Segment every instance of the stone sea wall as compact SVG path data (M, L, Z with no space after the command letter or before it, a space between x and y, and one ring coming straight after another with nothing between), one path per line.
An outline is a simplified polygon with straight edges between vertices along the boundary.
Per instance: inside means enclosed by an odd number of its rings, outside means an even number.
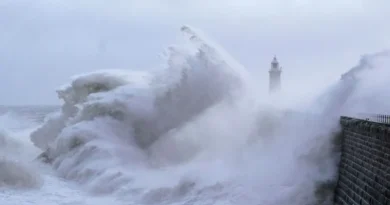
M342 153L339 168L339 177L335 193L334 205L390 205L390 125L385 123L373 122L368 119L358 119L347 117L341 117L340 121L343 128L342 133Z

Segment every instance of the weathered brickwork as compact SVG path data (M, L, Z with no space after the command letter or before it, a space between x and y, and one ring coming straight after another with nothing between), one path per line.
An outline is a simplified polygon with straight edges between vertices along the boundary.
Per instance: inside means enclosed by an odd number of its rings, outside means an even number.
M341 124L343 128L342 148L342 152L339 170L339 178L335 193L335 205L390 205L390 125L372 122L345 117L341 117Z

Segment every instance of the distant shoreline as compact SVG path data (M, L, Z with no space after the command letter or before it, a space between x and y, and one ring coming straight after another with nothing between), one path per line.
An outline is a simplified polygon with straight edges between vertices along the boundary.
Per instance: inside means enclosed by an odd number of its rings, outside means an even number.
M60 104L56 105L43 105L45 104L39 105L32 105L27 104L25 105L0 105L0 108L15 108L30 107L47 107L45 108L50 107L61 107L61 105Z

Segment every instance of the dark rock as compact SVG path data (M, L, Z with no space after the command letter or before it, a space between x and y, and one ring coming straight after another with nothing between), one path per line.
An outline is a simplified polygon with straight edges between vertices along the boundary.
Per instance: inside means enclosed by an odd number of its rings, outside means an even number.
M53 162L53 159L50 158L47 151L46 151L44 152L43 152L39 155L38 155L36 159L45 163L50 164Z

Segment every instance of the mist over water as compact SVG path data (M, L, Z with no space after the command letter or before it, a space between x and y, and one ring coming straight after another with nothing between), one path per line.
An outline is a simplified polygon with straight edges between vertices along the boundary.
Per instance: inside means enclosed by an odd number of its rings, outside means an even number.
M332 197L331 189L337 177L337 167L339 152L335 138L340 130L338 119L341 114L357 115L361 112L387 112L389 108L386 104L387 95L385 91L389 74L390 57L386 51L364 57L357 67L345 74L342 81L329 82L329 89L301 102L294 99L294 93L281 93L271 97L266 93L258 93L257 84L247 70L198 30L185 25L181 29L183 41L166 49L163 68L152 72L123 70L98 71L74 76L70 82L57 90L57 95L63 102L61 108L43 112L50 113L45 120L30 117L26 112L3 113L1 118L3 129L0 140L2 159L0 163L0 186L6 190L5 194L10 200L1 204L15 204L28 199L21 193L28 193L29 200L36 203L81 204L201 204L291 205L330 204ZM49 194L46 203L40 196ZM35 116L42 115L34 108ZM14 124L23 126L15 128Z

